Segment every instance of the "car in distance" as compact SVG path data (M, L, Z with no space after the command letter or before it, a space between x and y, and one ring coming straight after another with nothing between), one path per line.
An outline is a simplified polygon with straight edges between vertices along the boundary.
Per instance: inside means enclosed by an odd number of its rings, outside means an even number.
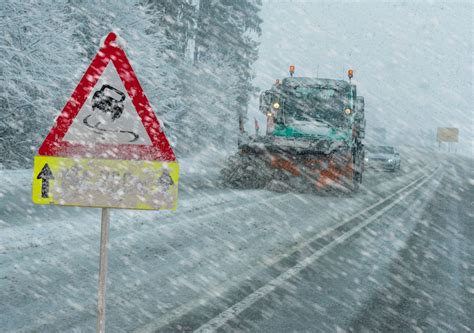
M364 160L364 164L366 168L370 169L383 170L395 171L400 169L400 154L391 146L370 146L366 148L366 152Z

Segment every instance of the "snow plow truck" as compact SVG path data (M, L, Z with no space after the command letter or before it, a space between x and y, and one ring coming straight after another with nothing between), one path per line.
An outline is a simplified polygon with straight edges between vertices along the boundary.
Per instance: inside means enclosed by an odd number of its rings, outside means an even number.
M240 188L266 188L279 191L293 190L297 191L334 189L346 192L355 192L359 188L364 170L364 146L362 140L365 134L364 99L357 95L356 86L350 82L354 71L348 70L349 81L340 80L304 77L294 77L294 66L290 66L290 76L281 81L277 80L271 88L260 95L260 111L267 116L267 129L265 135L247 135L242 131L238 141L238 153L231 157L221 173L224 183L229 186Z

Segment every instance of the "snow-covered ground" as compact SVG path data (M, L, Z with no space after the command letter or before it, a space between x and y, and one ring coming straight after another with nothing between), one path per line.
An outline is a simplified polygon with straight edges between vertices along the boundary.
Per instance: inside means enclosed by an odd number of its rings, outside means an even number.
M367 172L364 187L358 195L341 197L311 194L278 193L261 190L238 191L223 188L218 185L218 163L196 160L182 161L179 204L176 212L113 210L111 215L110 248L107 300L107 327L112 331L129 331L160 319L165 323L238 284L274 262L283 255L312 235L323 231L395 191L435 167L438 160L412 152L413 159L405 158L401 171L396 173ZM100 224L100 209L52 206L34 206L30 198L31 170L1 171L0 208L0 324L7 331L93 331L95 326Z

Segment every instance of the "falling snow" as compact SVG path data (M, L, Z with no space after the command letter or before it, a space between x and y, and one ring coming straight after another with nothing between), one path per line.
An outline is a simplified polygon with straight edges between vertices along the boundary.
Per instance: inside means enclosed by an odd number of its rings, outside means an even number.
M101 206L112 205L106 296L106 331L111 332L410 332L474 332L474 211L473 16L474 6L469 2L381 2L244 0L240 1L191 0L59 1L5 1L1 1L0 78L0 332L92 332L96 329L101 217ZM101 170L101 158L76 155L67 162L76 167L52 175L52 168L33 170L38 149L68 101L77 104L78 96L70 97L110 31L117 33L117 46L124 50L151 107L179 162L179 191L177 170L165 166L128 169L130 165L107 161L107 170ZM89 82L99 81L91 91L65 139L70 143L93 146L103 142L137 147L151 144L150 132L141 123L125 83L133 79L129 71L120 78L110 66L102 78L86 77ZM337 115L346 125L335 125L330 118L308 116L303 107L315 103L300 78L310 82L325 82L325 106L344 112ZM148 202L172 208L177 198L177 210L119 209ZM455 142L437 141L438 127L458 130ZM61 197L58 205L32 204L34 194ZM297 91L295 103L278 88L288 82ZM357 86L345 95L331 89ZM45 185L32 194L32 180ZM299 117L289 113L290 106L298 109ZM296 68L293 79L288 72L290 64ZM350 86L347 70L355 70ZM129 156L140 166L140 155ZM93 158L86 166L81 157Z

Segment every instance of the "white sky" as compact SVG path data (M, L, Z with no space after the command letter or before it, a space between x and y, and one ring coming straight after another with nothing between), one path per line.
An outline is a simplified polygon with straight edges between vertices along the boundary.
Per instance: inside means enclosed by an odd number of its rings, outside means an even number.
M411 144L415 143L420 139L428 140L429 130L434 134L437 127L460 127L460 148L472 150L474 113L473 102L473 5L469 2L459 3L417 1L413 2L394 2L366 1L362 2L308 1L264 1L261 16L263 20L259 59L255 65L257 76L254 83L262 90L268 89L275 79L285 77L290 64L295 64L297 76L317 76L327 78L342 78L346 69L353 67L359 94L365 96L368 127L389 127L389 140ZM255 100L249 111L249 125L256 116L263 124L264 116L258 114L258 105ZM421 134L421 130L425 130L427 134Z

